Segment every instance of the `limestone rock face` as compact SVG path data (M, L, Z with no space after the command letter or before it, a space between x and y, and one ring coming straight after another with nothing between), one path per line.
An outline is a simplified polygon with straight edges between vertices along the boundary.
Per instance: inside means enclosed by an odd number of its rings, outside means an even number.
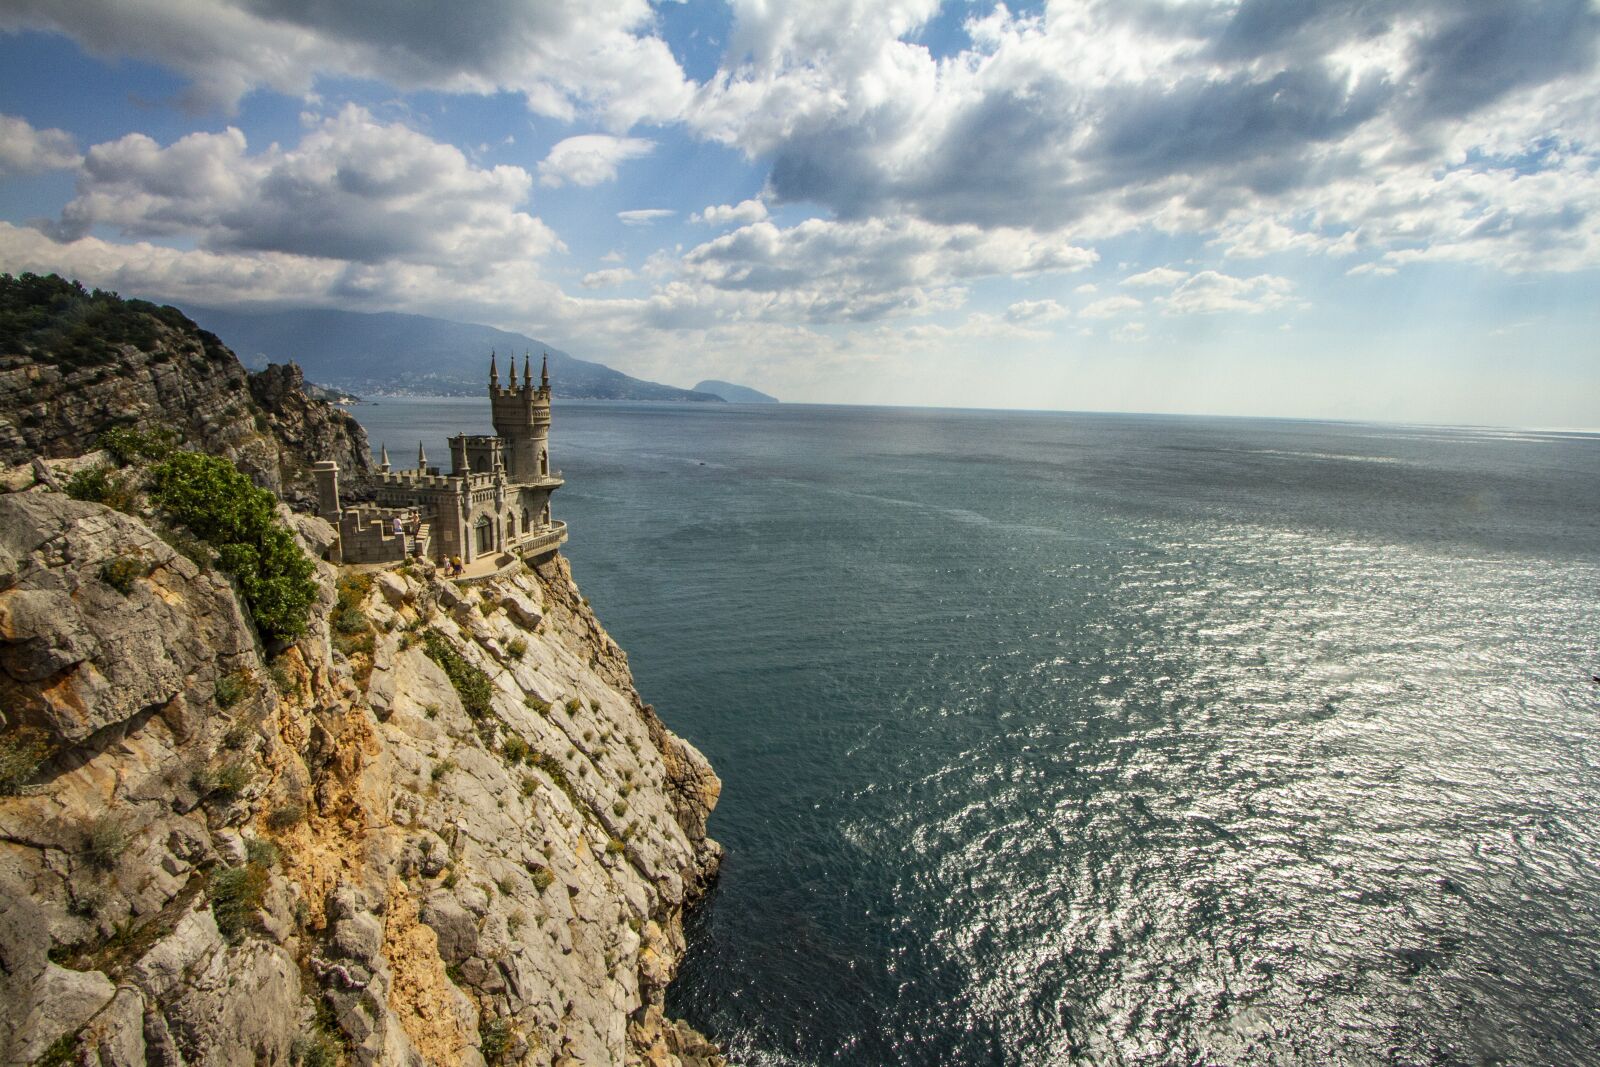
M361 578L320 565L325 591L307 637L265 663L227 582L173 551L144 521L38 489L0 496L0 840L0 1064L24 1062L69 1045L76 1062L107 1064L287 1064L321 1046L361 1065L720 1064L716 1048L663 1013L663 995L684 949L683 914L713 877L721 853L704 828L721 786L701 754L671 733L634 689L625 658L586 606L561 557L476 587L455 587L422 563ZM138 558L143 576L110 585L106 562ZM343 580L344 614L330 622L335 579ZM293 524L313 544L322 532L311 519Z
M347 413L308 395L301 369L296 363L274 364L248 375L249 392L264 412L280 448L279 464L284 486L296 489L309 502L314 503L314 490L309 477L309 460L334 459L347 477L371 470L370 448L364 429Z
M347 414L306 396L299 368L291 364L251 374L216 336L203 330L174 309L132 310L136 305L118 303L133 327L124 330L125 340L77 342L41 335L36 340L0 344L0 467L18 468L37 457L54 458L80 455L93 447L102 433L111 427L168 428L182 432L190 447L229 457L259 484L292 499L311 499L310 461L334 457L346 472L363 473L371 468L365 433ZM67 300L58 333L68 332L76 321Z

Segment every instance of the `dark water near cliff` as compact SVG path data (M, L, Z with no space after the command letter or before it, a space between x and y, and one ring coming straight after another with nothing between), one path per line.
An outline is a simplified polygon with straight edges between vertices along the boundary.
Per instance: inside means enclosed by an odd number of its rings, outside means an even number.
M578 577L669 724L707 752L726 782L713 830L731 851L718 891L698 922L671 1006L751 1064L1343 1063L1569 1063L1600 1060L1600 701L1588 678L1600 668L1600 437L1223 419L571 403L558 405L552 453L570 482L556 498ZM481 426L481 401L387 402L356 413L401 458L421 433L438 459L445 428Z

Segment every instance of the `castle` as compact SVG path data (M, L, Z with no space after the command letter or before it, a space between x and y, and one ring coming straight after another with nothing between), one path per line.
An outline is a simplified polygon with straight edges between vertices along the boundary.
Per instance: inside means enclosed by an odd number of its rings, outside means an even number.
M327 460L314 463L320 515L338 527L338 556L343 563L388 563L415 556L447 561L457 556L466 564L485 558L512 560L536 558L553 552L567 539L566 524L551 519L550 496L564 481L550 470L548 441L552 405L547 356L535 387L526 354L520 386L512 359L509 384L502 388L495 355L490 353L489 390L494 435L457 435L449 439L451 473L429 466L420 444L416 469L393 470L384 446L378 471L371 478L373 504L340 506L337 463Z

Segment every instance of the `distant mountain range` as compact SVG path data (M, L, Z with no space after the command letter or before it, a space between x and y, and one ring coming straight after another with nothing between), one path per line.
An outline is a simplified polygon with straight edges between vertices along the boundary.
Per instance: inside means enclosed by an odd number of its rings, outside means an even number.
M713 394L730 403L773 404L779 402L777 398L751 388L718 380L703 380L693 387L694 391Z
M477 395L486 388L489 352L498 352L503 380L514 358L520 373L524 352L530 354L536 376L541 357L548 353L553 393L558 398L723 402L715 393L677 388L635 378L598 363L578 359L537 339L489 327L417 315L393 313L359 313L321 309L295 309L255 314L190 306L184 310L203 327L218 335L249 368L294 360L309 380L362 395L389 393L441 395Z

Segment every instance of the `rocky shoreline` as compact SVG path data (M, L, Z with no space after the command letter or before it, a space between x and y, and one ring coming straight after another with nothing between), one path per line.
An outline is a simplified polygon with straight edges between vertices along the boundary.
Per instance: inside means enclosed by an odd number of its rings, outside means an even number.
M319 596L306 635L268 656L225 577L173 548L145 519L54 492L36 466L11 473L0 496L0 693L5 700L0 807L0 1003L0 1062L104 1064L720 1064L715 1047L663 1013L663 995L684 950L682 916L714 877L721 851L704 830L721 785L701 754L670 732L635 690L625 656L598 623L559 555L470 589L454 586L423 561L364 575L318 563ZM279 510L314 559L333 539L326 522Z

